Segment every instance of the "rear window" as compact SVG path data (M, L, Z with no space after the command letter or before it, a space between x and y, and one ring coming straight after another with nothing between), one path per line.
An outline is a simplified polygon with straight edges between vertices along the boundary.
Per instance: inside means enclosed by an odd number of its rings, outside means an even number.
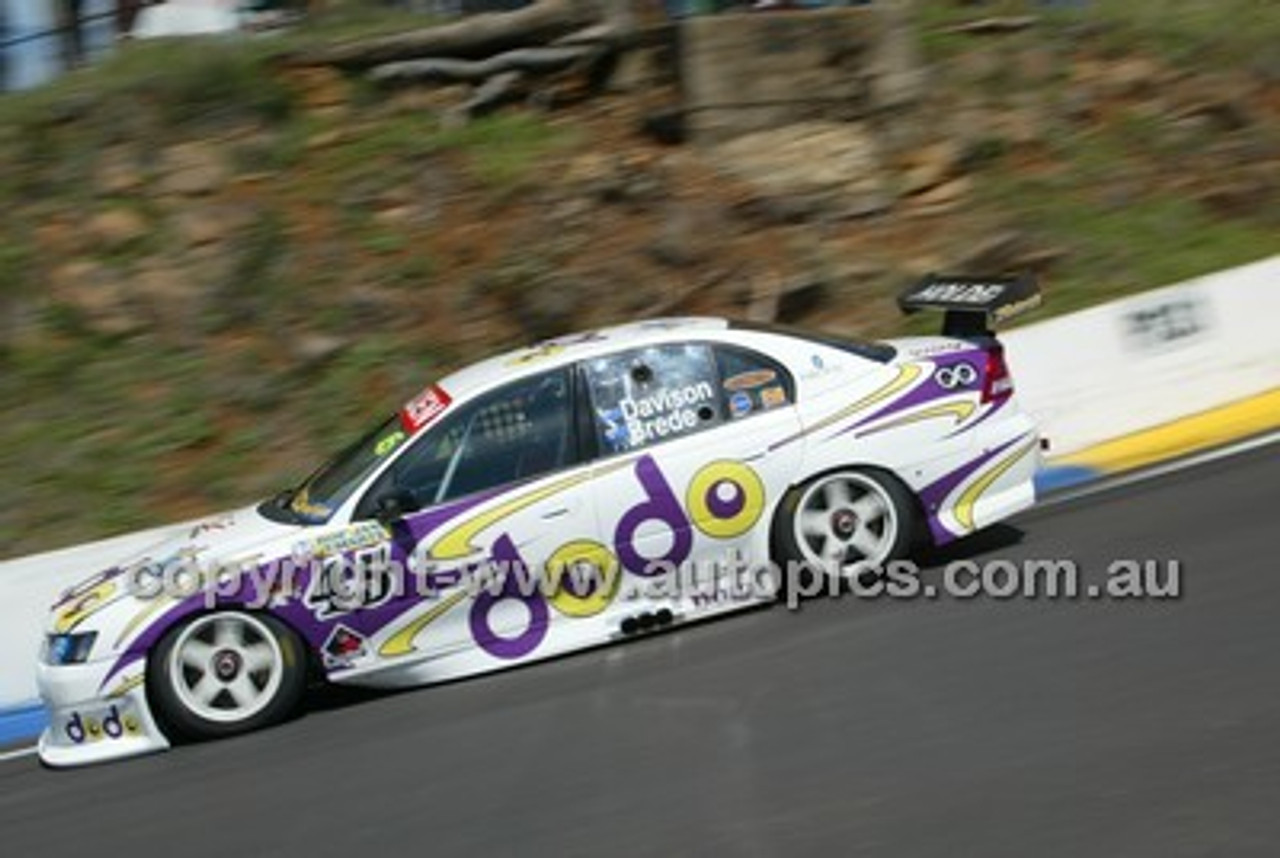
M880 363L887 363L896 356L897 350L886 343L811 331L787 325L754 323L734 321L729 324L731 329L777 334L818 344L850 353L866 359Z

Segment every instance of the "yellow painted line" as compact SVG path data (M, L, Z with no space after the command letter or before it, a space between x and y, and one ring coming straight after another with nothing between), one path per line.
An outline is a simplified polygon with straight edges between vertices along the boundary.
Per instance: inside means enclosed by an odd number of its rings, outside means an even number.
M1071 464L1087 466L1110 472L1128 470L1193 453L1280 428L1280 387L1265 393L1117 439L1065 457L1054 464Z

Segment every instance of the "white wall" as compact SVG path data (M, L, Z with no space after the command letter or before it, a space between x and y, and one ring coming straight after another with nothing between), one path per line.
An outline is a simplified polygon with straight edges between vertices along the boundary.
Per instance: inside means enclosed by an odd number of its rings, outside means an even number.
M1053 445L1051 454L1059 456L1280 386L1280 255L1272 258L1007 332L1002 335L1023 407L1040 420ZM1053 301L1051 280L1046 288L1046 301Z
M186 522L97 542L0 563L0 709L30 702L37 697L34 678L34 667L43 631L48 619L48 611L60 592L93 574L140 553L173 532L191 528L192 522Z

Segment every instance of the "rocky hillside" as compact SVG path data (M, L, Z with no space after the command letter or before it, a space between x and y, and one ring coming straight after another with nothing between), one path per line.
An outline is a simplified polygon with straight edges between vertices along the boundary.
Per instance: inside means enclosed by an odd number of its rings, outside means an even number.
M6 419L0 427L0 555L14 555L245 502L295 481L351 434L447 369L494 349L573 329L660 313L715 313L880 335L902 331L891 297L906 280L932 269L1035 269L1046 279L1050 314L1275 253L1280 245L1280 42L1262 4L1236 0L1206 19L1203 2L1165 2L1167 18L1134 20L1117 1L1023 19L1028 4L917 3L913 23L925 60L923 101L909 111L863 123L807 122L707 147L676 144L655 120L678 99L671 54L655 47L628 59L601 91L579 92L569 80L485 118L458 124L449 112L467 93L450 87L384 90L329 68L282 69L275 42L128 45L110 64L77 73L48 90L0 99L0 397Z

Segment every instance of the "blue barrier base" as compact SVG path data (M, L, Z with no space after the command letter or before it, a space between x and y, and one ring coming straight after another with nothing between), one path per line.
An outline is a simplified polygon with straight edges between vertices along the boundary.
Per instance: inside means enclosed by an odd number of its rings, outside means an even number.
M48 723L48 713L42 704L34 703L25 706L0 710L0 747L34 739L44 730Z
M1104 476L1102 472L1091 467L1076 465L1048 466L1037 473L1035 477L1036 492L1040 496L1072 487L1098 479Z

